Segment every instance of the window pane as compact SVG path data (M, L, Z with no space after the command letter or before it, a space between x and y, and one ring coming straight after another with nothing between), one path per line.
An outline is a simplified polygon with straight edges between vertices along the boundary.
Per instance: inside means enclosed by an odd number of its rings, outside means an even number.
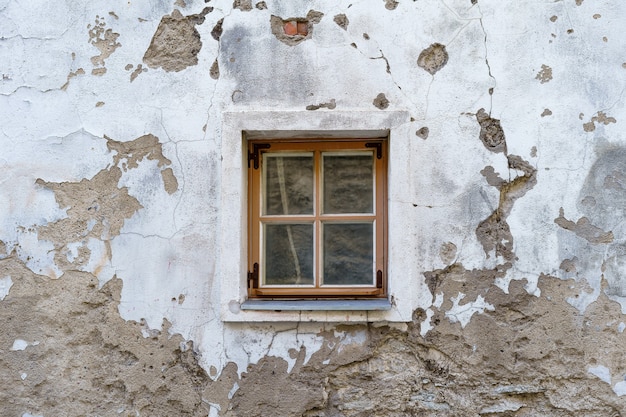
M373 285L373 224L354 224L336 223L332 224L326 223L323 228L324 275L323 283L327 285Z
M323 161L324 189L324 213L328 214L335 213L373 213L373 154L369 153L346 155L324 155Z
M285 156L277 154L265 153L264 157L264 182L265 187L264 204L264 214L268 215L313 214L313 175L314 169L313 154Z
M314 285L313 272L313 224L265 224L264 230L265 240L265 280L264 285Z

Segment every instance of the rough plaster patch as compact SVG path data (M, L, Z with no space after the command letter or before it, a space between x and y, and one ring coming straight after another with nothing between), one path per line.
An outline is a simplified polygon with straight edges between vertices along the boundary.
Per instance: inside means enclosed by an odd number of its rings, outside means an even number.
M488 115L482 107L476 114L476 118L481 128L479 135L480 140L481 140L486 148L491 151L497 153L502 152L506 154L507 150L506 145L505 135L500 123L499 119L492 118L489 114Z
M158 167L162 167L166 165L170 165L171 161L163 155L162 145L157 137L151 134L147 134L131 141L125 142L116 141L106 136L104 136L107 141L107 147L109 151L116 152L113 159L113 163L125 171L129 169L137 168L139 163L145 158L149 160L156 160Z
M618 121L613 117L607 116L603 111L599 111L596 116L593 116L589 122L583 124L583 129L587 132L593 132L596 128L595 122L596 123L607 125L611 123L615 123Z
M541 69L538 73L535 78L541 82L541 84L547 83L548 82L553 79L552 72L552 68L544 64L542 64Z
M217 57L214 62L211 66L209 72L211 78L217 80L220 76L220 72L219 65Z
M326 103L322 103L315 105L310 105L306 106L306 110L317 110L321 108L326 108L331 110L336 108L336 101L335 99L331 99L330 101Z
M382 110L388 108L390 103L388 99L386 97L384 93L379 93L375 99L373 101L373 105L378 108Z
M211 32L212 37L218 42L223 32L223 26L224 18L220 18L217 22Z
M245 12L253 10L252 9L252 0L234 0L233 5L233 9L238 9Z
M312 37L314 26L320 22L324 14L314 10L310 10L305 17L290 18L284 19L274 15L271 15L270 20L271 32L278 40L290 46L294 46ZM297 33L289 35L285 33L285 25L292 22L301 23L306 25L306 34L299 34Z
M2 335L11 339L26 332L30 341L41 328L46 328L46 340L36 349L27 349L26 353L12 350L0 358L0 378L7 384L0 393L3 415L19 415L18 411L31 408L32 412L52 416L67 415L68 402L72 404L72 415L93 415L206 416L208 412L202 401L202 394L209 382L208 376L198 364L199 357L191 342L184 341L181 336L169 333L169 324L165 322L162 331L156 331L148 338L142 338L139 323L121 320L118 309L122 282L116 278L99 290L95 278L87 273L67 272L61 280L49 281L33 275L14 258L0 262L0 271L9 270L21 277L12 290L16 292L14 308L21 312L22 320L9 320L11 312L0 311ZM25 327L24 322L33 324ZM29 377L22 379L24 373Z
M428 72L433 75L444 67L448 61L448 54L444 45L438 43L434 43L421 52L417 60L417 65Z
M121 34L113 32L111 28L106 28L104 19L97 16L93 28L91 24L88 25L89 43L96 47L100 52L101 54L91 57L91 61L94 66L92 73L94 75L102 75L106 72L105 61L121 45L117 40L120 35Z
M139 74L144 73L142 72L146 72L149 70L147 68L143 68L142 64L138 64L135 70L131 73L130 78L130 82L133 82Z
M388 10L395 10L397 7L399 3L398 1L394 0L382 0L385 1L385 8Z
M593 244L607 244L613 242L614 236L612 231L606 232L600 228L593 225L588 218L582 217L576 222L569 220L564 217L564 209L561 207L559 211L559 217L553 220L558 225L564 229L574 232L578 236Z
M420 138L425 140L428 138L429 132L429 128L425 126L416 131L416 136L420 137Z
M506 400L498 404L483 408L480 412L480 414L501 414L509 412L514 412L524 407L525 403L514 401Z
M577 271L576 264L579 258L575 257L571 258L573 259L566 259L562 261L559 267L559 269L560 269L567 273L572 273Z
M135 169L143 159L156 161L161 171L164 189L171 194L177 191L178 184L171 168L164 168L172 162L163 156L161 144L155 136L149 134L128 142L119 142L107 137L107 148L115 153L112 167L101 171L92 178L73 183L69 182L59 183L47 182L38 178L37 183L53 191L59 207L67 210L67 217L37 228L38 240L36 244L40 246L46 242L53 246L46 253L55 260L48 263L57 269L44 272L39 265L31 265L33 271L55 277L61 274L60 269L68 268L72 264L81 268L90 267L89 271L99 276L110 278L111 274L102 275L111 258L110 240L119 234L125 220L130 218L142 207L138 200L129 195L126 187L117 187L124 171ZM67 256L77 242L85 242L78 250L79 256ZM42 262L34 257L27 262ZM21 248L25 247L27 242L22 238ZM94 245L93 239L103 243Z
M165 190L168 194L172 194L178 190L178 182L171 168L167 168L163 170L162 169L161 174Z
M453 242L449 242L442 244L439 253L440 258L444 264L451 264L456 259L457 251L457 247Z
M85 71L81 68L80 68L75 71L68 74L66 83L60 88L62 91L66 91L71 79L79 75L84 75L85 73Z
M514 260L515 256L513 249L513 238L506 220L514 206L515 201L523 196L537 184L537 170L519 156L513 155L507 155L508 169L519 171L524 174L506 182L494 173L492 168L481 171L490 184L500 190L500 196L498 208L487 218L479 224L476 230L476 235L488 257L491 251L495 252L496 257L501 256L508 261Z
M206 15L212 11L213 7L205 7L201 13L187 16L183 16L178 10L174 10L169 16L164 16L159 24L150 44L143 57L143 62L152 68L158 68L160 67L169 72L173 71L177 72L198 63L197 56L201 49L202 45L200 35L195 26L203 23Z
M349 26L349 21L346 15L344 14L338 14L334 16L333 21L340 27L344 30L347 30L348 24Z
M11 278L11 276L5 276L4 278L0 279L0 301L5 299L4 298L9 294L10 289L13 284L13 282Z

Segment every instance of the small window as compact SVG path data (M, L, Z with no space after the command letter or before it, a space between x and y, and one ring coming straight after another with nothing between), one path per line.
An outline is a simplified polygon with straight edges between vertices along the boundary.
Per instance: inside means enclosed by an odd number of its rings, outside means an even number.
M249 252L248 295L252 298L308 299L313 298L367 298L386 297L386 139L374 139L284 140L249 141L249 231Z

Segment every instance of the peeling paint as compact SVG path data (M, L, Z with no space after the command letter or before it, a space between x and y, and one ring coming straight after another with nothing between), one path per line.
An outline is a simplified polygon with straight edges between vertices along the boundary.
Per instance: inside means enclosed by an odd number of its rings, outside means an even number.
M197 65L198 61L197 56L202 47L201 37L195 26L203 23L207 14L213 11L213 7L205 7L200 14L184 16L176 9L169 15L163 17L150 43L150 45L143 56L143 62L151 68L162 68L166 71L170 71L179 72L190 66Z
M552 74L552 68L544 64L542 64L541 69L538 73L535 78L540 81L541 84L547 83L547 82L551 81L553 77Z
M378 108L382 110L383 110L389 107L390 102L389 101L386 97L384 93L379 93L373 101L373 105Z
M559 215L554 221L557 224L564 229L574 232L578 236L593 244L607 244L613 242L614 238L612 231L606 232L591 224L589 220L585 217L581 217L578 221L574 222L565 218L563 208L560 208Z
M90 24L86 27L89 29L89 43L96 47L100 52L101 54L91 57L91 61L94 67L92 71L92 75L103 75L107 70L105 66L105 60L109 58L121 44L117 40L121 34L115 32L111 29L106 27L106 22L100 16L96 16L94 24Z
M0 398L4 414L28 416L80 415L219 416L493 416L600 417L625 415L626 371L621 348L626 342L626 255L626 145L616 123L623 112L624 60L619 44L626 5L574 2L504 5L476 0L432 3L420 1L316 2L314 11L297 2L180 0L116 8L97 0L82 8L66 3L4 1L0 7L0 110L0 195L0 377L5 383ZM390 277L403 276L389 312L262 311L267 321L228 322L225 316L247 317L240 294L222 299L220 290L245 274L223 274L221 267L246 257L246 135L323 135L329 131L389 135L388 262ZM223 208L234 199L242 216ZM273 114L271 123L259 122L259 114Z
M438 43L434 43L420 53L416 64L421 68L433 75L442 69L448 61L448 54L444 45Z
M305 17L291 18L284 19L274 15L271 16L270 21L270 25L272 33L279 41L290 46L295 46L308 39L311 39L315 25L319 23L324 15L323 13L314 10L310 10ZM294 23L304 26L304 33L296 29L294 32L289 32L289 26Z

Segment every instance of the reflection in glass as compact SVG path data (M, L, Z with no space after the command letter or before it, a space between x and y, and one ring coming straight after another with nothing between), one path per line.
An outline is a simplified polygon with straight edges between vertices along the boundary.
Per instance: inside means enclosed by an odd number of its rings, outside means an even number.
M313 224L265 224L264 228L265 244L265 254L264 285L314 285L313 270Z
M373 213L373 153L367 153L344 155L324 155L323 160L324 192L324 214L355 213Z
M314 169L313 154L285 155L267 153L263 155L264 161L263 167L264 171L263 183L264 187L264 215L312 214L314 201L313 196L313 173Z
M323 236L324 252L323 256L324 274L323 283L327 285L373 285L373 223L350 224L342 223L325 223L323 229Z

